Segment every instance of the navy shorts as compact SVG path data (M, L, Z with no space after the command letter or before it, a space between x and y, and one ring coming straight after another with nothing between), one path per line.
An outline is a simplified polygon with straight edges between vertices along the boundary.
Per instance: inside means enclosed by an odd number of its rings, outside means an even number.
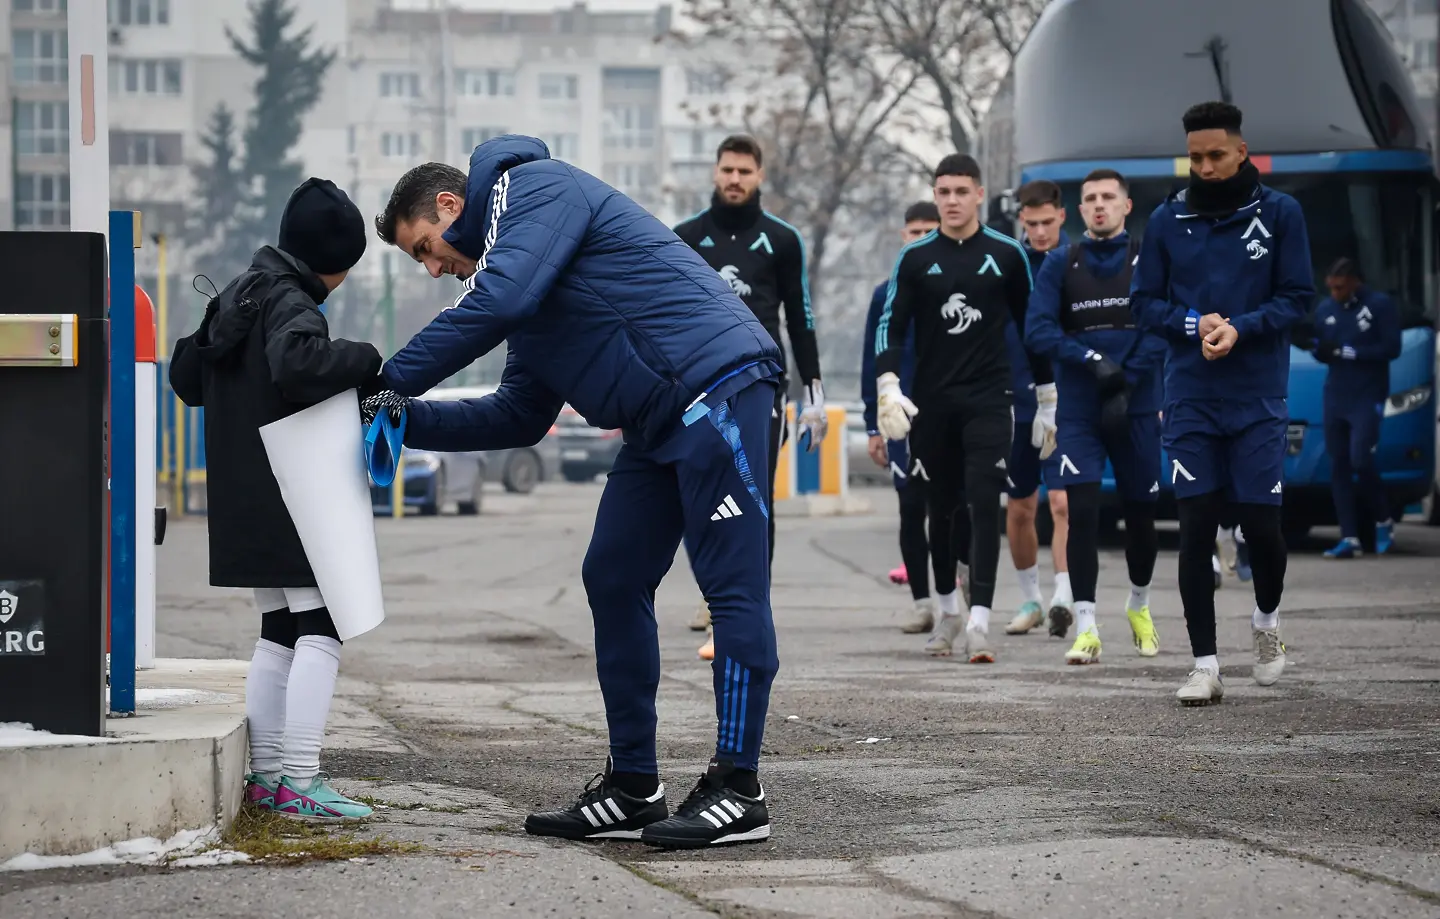
M1276 398L1227 400L1183 400L1167 404L1164 415L1164 446L1169 456L1171 478L1177 500L1223 491L1229 501L1236 503L1282 505L1288 410L1286 399Z
M1059 465L1059 480L1068 484L1098 483L1102 481L1107 457L1114 473L1117 492L1124 502L1157 501L1160 489L1161 441L1160 422L1155 413L1129 415L1128 432L1106 433L1097 421L1064 419L1059 422L1056 454Z
M1063 490L1064 486L1059 477L1058 450L1045 460L1041 461L1039 449L1031 445L1031 420L1017 419L1007 469L1007 485L1006 492L1009 498L1020 500L1034 496L1042 482L1051 490Z

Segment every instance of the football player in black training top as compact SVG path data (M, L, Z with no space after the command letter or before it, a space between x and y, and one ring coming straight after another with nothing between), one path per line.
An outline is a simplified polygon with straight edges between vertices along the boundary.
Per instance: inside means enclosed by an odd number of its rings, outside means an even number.
M827 432L827 423L810 295L806 247L797 228L762 210L760 186L764 178L762 149L755 139L742 134L726 138L718 147L711 207L675 227L675 233L721 275L783 349L781 333L782 306L795 367L805 388L799 417L802 449L815 450ZM773 504L774 481L783 434L787 383L782 379L772 420L768 470L768 504ZM702 603L690 627L698 631L710 627L709 608ZM770 554L773 561L774 541L774 512L769 517ZM714 652L710 641L699 651L702 659Z
M893 441L909 437L912 475L928 479L930 512L935 519L954 521L968 503L970 603L964 651L971 663L994 662L987 635L999 556L1000 495L1006 486L1013 427L1013 388L1006 332L1012 321L1022 336L1032 281L1030 263L1018 241L981 225L977 211L985 196L978 164L969 155L953 154L944 158L936 168L933 195L941 216L941 227L903 249L895 265L876 336L877 422L882 435ZM931 546L939 616L925 650L934 655L949 655L962 623L956 591L956 560L965 550L955 544L964 524L950 528L951 546ZM901 391L898 378L903 344L913 321L916 362L911 401ZM1026 354L1037 386L1053 383L1048 362Z

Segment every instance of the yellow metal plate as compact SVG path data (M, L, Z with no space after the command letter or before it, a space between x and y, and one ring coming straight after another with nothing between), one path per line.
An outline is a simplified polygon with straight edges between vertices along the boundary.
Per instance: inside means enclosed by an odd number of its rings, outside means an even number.
M78 364L78 323L76 314L0 314L0 367L72 367Z

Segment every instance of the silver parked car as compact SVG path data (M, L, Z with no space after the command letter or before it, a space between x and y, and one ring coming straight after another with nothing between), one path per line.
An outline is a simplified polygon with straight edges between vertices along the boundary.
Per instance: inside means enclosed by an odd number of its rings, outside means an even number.
M514 493L529 494L539 482L552 480L558 476L561 462L557 427L553 424L546 436L536 446L484 452L486 481L502 484L507 491ZM494 385L485 386L438 388L427 393L423 398L433 401L450 401L481 398L494 392L498 387Z

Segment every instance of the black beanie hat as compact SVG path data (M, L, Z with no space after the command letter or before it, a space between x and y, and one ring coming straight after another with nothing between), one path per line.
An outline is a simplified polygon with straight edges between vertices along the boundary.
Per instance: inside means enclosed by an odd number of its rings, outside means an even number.
M280 249L303 262L316 274L329 275L345 272L359 262L366 248L367 236L365 221L359 210L344 192L331 181L311 177L294 190L282 214L278 243Z

